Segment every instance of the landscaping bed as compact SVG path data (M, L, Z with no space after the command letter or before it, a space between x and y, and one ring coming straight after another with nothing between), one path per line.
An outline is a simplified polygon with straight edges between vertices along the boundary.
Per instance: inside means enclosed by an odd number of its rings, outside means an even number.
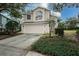
M3 35L5 34L1 35L0 36L0 40L12 37L23 34L24 33L18 33L14 35Z
M67 38L68 37L62 37L56 36L50 37L52 38L45 36L42 37L36 42L32 45L32 50L35 51L39 52L46 55L55 56L79 56L79 41L72 40Z

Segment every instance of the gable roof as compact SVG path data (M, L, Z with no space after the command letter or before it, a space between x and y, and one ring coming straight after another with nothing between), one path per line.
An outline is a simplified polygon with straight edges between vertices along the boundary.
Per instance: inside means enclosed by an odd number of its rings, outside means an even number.
M12 20L10 18L0 13L0 16L2 16L8 19L8 20Z
M32 10L33 11L28 12L25 14L24 15L33 13L34 11L40 8L41 9L48 10L46 11L50 12L51 15L50 9L49 11L47 8L42 7L38 7Z
M31 11L34 11L40 8L41 9L45 9L43 10L51 11L46 8L42 7L38 7L33 10Z

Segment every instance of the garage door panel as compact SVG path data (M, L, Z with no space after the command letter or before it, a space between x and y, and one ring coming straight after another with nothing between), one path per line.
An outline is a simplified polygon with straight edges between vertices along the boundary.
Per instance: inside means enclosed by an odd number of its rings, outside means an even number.
M27 33L44 33L44 26L42 25L24 25L24 32Z

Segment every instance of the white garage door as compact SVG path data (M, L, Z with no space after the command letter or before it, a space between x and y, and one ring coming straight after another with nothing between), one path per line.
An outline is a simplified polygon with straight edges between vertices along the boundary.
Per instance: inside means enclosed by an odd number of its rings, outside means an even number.
M49 30L48 26L44 24L24 24L23 31L25 33L41 33L50 32L47 30Z

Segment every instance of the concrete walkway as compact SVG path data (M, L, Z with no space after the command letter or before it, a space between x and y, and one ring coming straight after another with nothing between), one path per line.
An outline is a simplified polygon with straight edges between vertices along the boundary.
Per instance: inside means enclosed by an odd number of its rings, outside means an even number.
M36 41L40 38L40 35L28 34L24 34L22 35L21 35L9 38L2 40L0 40L0 55L7 56L21 56L26 55L26 54L28 51L28 47L29 47Z
M25 55L28 56L46 56L42 54L37 52L31 51L30 51Z

